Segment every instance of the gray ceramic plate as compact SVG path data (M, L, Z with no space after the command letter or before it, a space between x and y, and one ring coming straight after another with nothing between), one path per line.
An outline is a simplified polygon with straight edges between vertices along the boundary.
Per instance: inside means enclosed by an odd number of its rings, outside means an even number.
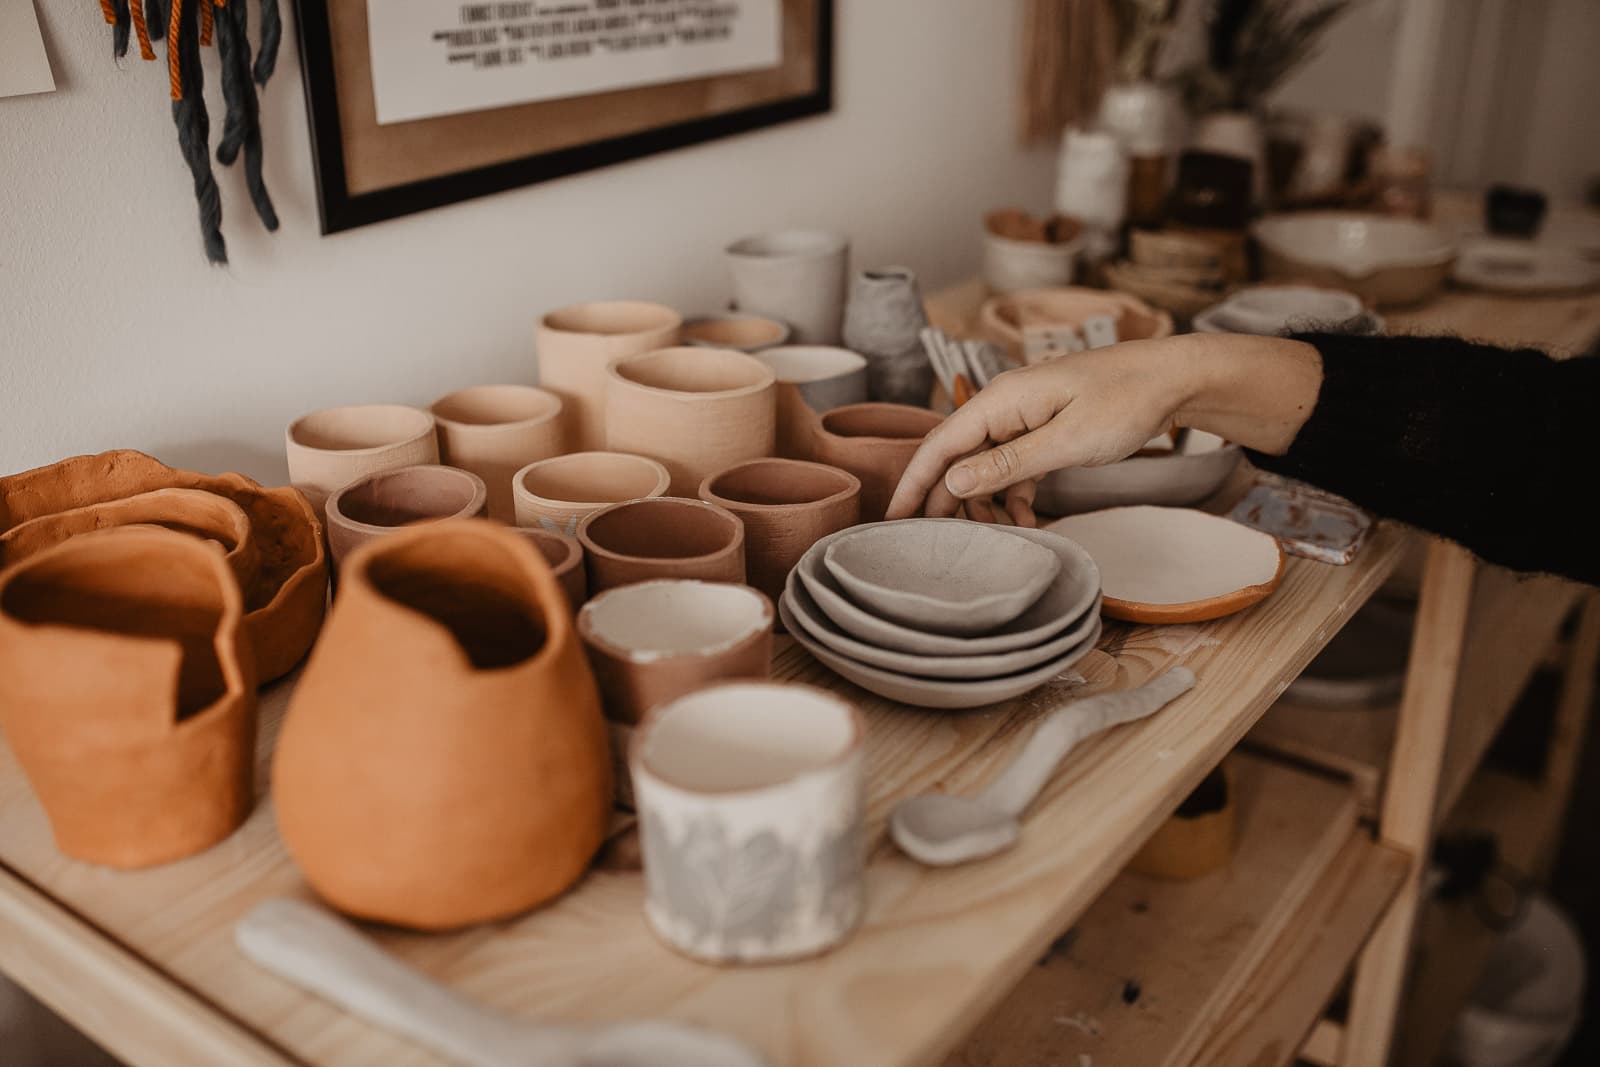
M867 665L895 672L929 678L977 680L1017 673L1039 666L1072 650L1097 624L1099 604L1096 600L1075 623L1046 643L1012 652L970 656L923 656L883 649L857 640L831 623L791 572L783 598L788 604L791 613L810 636L835 651Z
M1018 618L986 636L959 637L923 632L883 619L859 607L846 596L822 561L829 544L850 530L829 535L811 547L795 568L803 585L825 617L851 636L879 648L924 656L976 656L1015 651L1042 644L1078 620L1100 594L1100 571L1086 551L1070 539L1044 530L1006 528L1008 532L1052 549L1062 561L1061 571L1042 597Z
M963 709L983 706L1016 698L1048 682L1064 672L1094 648L1101 634L1101 621L1095 615L1093 629L1081 642L1059 658L1028 671L1001 677L968 681L958 681L924 678L887 671L861 663L831 650L806 632L802 623L790 609L787 598L781 598L779 606L780 616L791 636L826 667L861 688L890 700L910 705L938 709Z

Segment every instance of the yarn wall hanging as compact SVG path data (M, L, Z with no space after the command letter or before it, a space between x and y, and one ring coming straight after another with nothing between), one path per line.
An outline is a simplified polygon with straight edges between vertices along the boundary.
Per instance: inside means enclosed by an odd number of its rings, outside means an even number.
M247 30L249 0L100 0L104 20L113 27L114 58L125 58L133 39L146 62L158 59L152 42L165 39L172 111L182 155L191 172L205 254L213 264L227 264L220 197L210 161L210 118L204 98L204 74L200 49L216 45L222 93L226 110L215 158L228 167L242 156L247 192L261 222L268 231L275 231L280 224L262 175L262 144L257 87L264 87L274 69L282 35L282 20L278 0L259 0L259 51L253 62Z

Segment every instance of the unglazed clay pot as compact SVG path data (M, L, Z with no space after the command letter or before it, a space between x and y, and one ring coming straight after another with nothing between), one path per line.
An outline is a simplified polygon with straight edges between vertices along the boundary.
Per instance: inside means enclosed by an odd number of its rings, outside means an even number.
M258 677L264 684L289 672L305 656L320 630L327 603L328 573L321 522L302 493L289 487L267 489L239 474L211 476L174 469L136 450L122 450L85 455L0 479L0 532L42 516L165 488L198 489L233 500L247 514L260 559L256 581L244 590L244 628L252 649Z
M727 315L696 318L685 323L682 329L683 344L695 346L730 348L749 353L785 344L792 332L787 324L776 319L758 316Z
M868 359L868 391L870 400L911 405L927 404L936 379L920 340L920 331L928 325L914 273L906 267L893 266L858 272L852 280L843 329L845 344Z
M859 521L861 482L850 472L822 464L786 459L760 459L737 464L707 478L699 488L700 499L719 505L739 517L744 524L747 581L775 603L782 594L788 573L809 547L822 537L854 525Z
M660 578L686 578L741 583L746 579L743 523L726 509L698 500L662 497L621 502L596 512L579 523L578 538L585 551L591 594L631 583Z
M868 403L842 407L821 415L811 450L814 459L853 473L861 482L861 522L882 522L893 493L923 438L944 419L928 409L893 404Z
M443 463L470 471L482 478L488 490L488 512L491 517L507 523L514 521L513 477L527 464L559 454L562 450L561 398L545 390L523 385L485 385L459 390L438 400L429 408L435 417Z
M510 530L482 520L452 520L406 529L361 547L344 562L339 599L291 701L273 763L273 789L280 835L313 888L333 906L354 916L423 929L447 929L519 913L559 895L581 876L604 837L611 801L611 766L600 702L559 584L537 549Z
M587 600L587 580L582 547L574 536L538 527L513 527L514 531L532 543L543 555L563 589L572 608L576 611Z
M286 452L291 483L305 494L321 518L328 494L369 474L408 466L439 463L439 452L433 416L426 411L402 405L373 404L330 408L297 418L286 430Z
M605 448L605 397L608 365L618 358L671 346L678 342L683 319L677 311L663 305L637 301L605 301L571 305L543 315L536 333L540 384L563 401L564 451L592 451Z
M579 612L577 624L597 680L608 718L628 724L638 724L650 709L715 681L735 678L762 679L769 677L774 619L773 603L750 586L693 580L665 579L631 584L601 593Z
M656 709L634 733L630 761L641 832L649 924L669 946L696 958L716 962L776 961L814 955L842 941L858 922L864 907L864 727L854 707L836 695L806 686L732 682L701 689Z
M864 356L843 348L818 345L785 345L761 351L756 357L773 369L777 379L777 425L776 454L784 458L807 459L820 413L843 405L867 402L867 361Z
M123 528L79 536L38 553L0 574L0 726L44 808L60 851L80 860L124 869L164 864L207 848L231 834L251 810L256 681L243 628L241 593L222 553L193 537L164 529Z
M620 359L610 366L606 397L607 448L617 451L645 454L660 460L669 470L673 495L692 495L705 477L731 463L773 454L776 435L775 375L769 367L753 357L730 349L673 347Z
M810 344L838 344L844 312L849 244L844 236L822 231L788 230L747 237L728 246L725 251L733 288L733 306L742 312L769 316L790 325L794 342Z
M255 582L260 570L260 553L252 534L248 517L235 502L213 493L188 489L161 489L122 499L93 504L36 518L0 535L0 568L8 567L71 537L99 530L135 525L161 526L217 543L223 549L226 561L242 589L248 589Z
M665 466L649 457L613 452L581 452L536 462L518 472L513 482L518 527L535 527L574 536L579 523L587 516L614 503L665 495L671 479Z
M327 498L327 533L330 553L336 569L351 551L370 540L394 533L398 529L412 524L454 518L483 517L488 496L483 480L469 471L438 465L424 465L397 469L368 476L338 490Z

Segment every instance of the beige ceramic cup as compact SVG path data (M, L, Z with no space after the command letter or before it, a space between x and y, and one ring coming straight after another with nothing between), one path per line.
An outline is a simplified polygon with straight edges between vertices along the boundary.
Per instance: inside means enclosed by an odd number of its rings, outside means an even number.
M291 485L303 492L321 519L329 493L370 474L403 467L438 463L439 453L433 416L424 410L402 405L357 405L326 409L297 418L286 430L286 451Z
M837 945L854 929L864 911L864 727L856 708L836 695L806 686L736 681L699 690L655 709L634 733L630 756L635 801L639 812L646 887L646 916L652 928L669 946L697 959L720 963L781 961L814 955Z
M849 244L844 235L814 230L787 230L746 237L727 246L725 254L731 278L735 306L743 313L773 317L790 325L794 343L836 345L841 337L845 306Z
M607 506L624 501L662 496L667 492L670 479L667 469L660 462L643 456L611 452L581 452L536 462L518 471L513 481L516 524L520 527L537 527L571 536L585 517Z
M671 493L683 496L693 495L704 477L735 462L772 455L776 438L776 396L774 372L759 360L734 350L683 346L622 358L611 365L606 391L608 448L659 458L671 475Z
M597 511L580 522L577 536L586 553L591 594L631 583L660 578L684 578L741 583L745 580L744 524L724 508L698 500L670 497L626 501Z
M846 470L861 479L861 522L881 522L898 484L924 437L942 421L942 416L930 410L888 403L868 403L840 407L821 416L811 450L814 459Z
M563 451L591 451L605 448L605 413L606 369L614 359L677 344L683 319L678 312L664 305L638 301L604 301L571 305L543 315L536 332L540 385L563 399Z
M488 491L488 512L491 517L508 523L514 520L513 476L529 463L557 455L562 451L561 424L562 400L546 390L521 385L482 385L453 392L437 400L430 409L436 420L443 462L474 473L483 479Z
M376 473L338 489L326 501L326 530L330 555L336 569L348 553L365 543L416 523L483 516L488 498L483 480L469 471L438 465L421 465Z

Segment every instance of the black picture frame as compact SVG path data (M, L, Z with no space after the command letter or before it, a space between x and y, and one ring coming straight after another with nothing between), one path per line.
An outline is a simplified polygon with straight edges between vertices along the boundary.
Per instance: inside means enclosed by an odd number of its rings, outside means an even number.
M812 92L788 99L565 148L364 193L350 194L346 180L333 51L326 4L349 0L296 0L299 45L311 138L321 232L326 235L430 209L832 111L833 104L834 58L834 0L817 0L817 86Z

